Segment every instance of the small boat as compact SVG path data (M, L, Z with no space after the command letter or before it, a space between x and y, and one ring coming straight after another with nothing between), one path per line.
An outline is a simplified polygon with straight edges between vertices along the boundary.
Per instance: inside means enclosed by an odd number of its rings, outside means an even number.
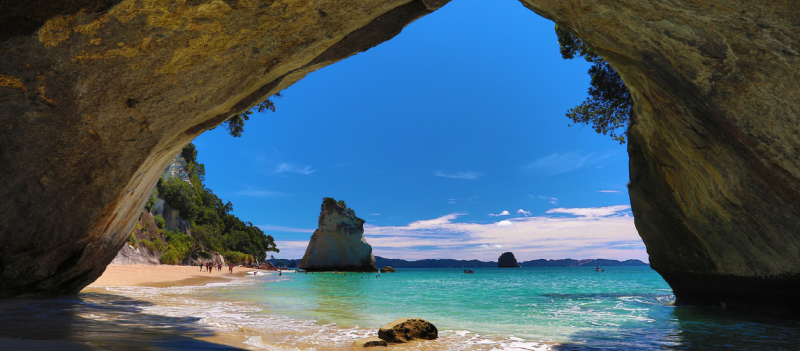
M595 271L599 271L603 272L605 270L597 266L595 267Z
M468 273L474 273L474 271L470 270L464 270L464 273L470 274Z

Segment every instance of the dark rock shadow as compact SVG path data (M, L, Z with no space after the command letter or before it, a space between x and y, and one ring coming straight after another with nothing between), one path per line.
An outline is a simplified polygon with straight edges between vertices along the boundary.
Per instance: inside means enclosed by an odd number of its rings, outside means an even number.
M22 306L0 310L0 337L27 340L59 340L76 342L91 345L100 349L117 350L244 350L239 348L203 341L196 338L214 336L214 331L198 323L199 318L161 316L142 313L142 308L154 305L149 302L137 300L117 295L96 293L81 293L83 294L30 300L32 303Z

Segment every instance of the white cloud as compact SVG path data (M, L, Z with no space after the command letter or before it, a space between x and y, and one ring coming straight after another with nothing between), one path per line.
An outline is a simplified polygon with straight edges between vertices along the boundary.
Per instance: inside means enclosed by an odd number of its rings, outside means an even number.
M380 216L380 214L378 213L374 213L370 214L366 214L369 216Z
M522 210L524 209L520 209L515 213L522 215L524 215L526 217L531 216L531 212L530 211Z
M307 229L288 227L268 225L258 225L257 227L264 231L285 232L307 233L312 234L316 229Z
M484 174L473 172L458 172L454 174L446 174L440 171L435 171L434 174L435 176L448 178L459 179L466 179L473 180L478 178Z
M283 193L279 192L260 189L251 189L253 188L241 191L234 193L237 195L243 196L258 197L277 197L288 196L288 194Z
M511 214L506 210L503 211L497 214L488 214L488 216L496 217L499 216L507 216Z
M308 175L313 173L317 170L311 169L311 166L301 167L295 165L290 163L282 162L277 167L275 172L278 173L291 172L306 175Z
M600 190L599 193L620 193L620 191L618 190Z
M551 209L546 212L548 214L553 214L557 213L566 214L583 217L605 217L615 215L619 212L624 211L630 209L630 205L616 205L614 206L601 207L585 208L559 208Z
M504 219L513 226L501 226L496 223L465 223L455 221L465 213L453 213L433 219L416 221L403 226L387 226L365 225L365 235L376 255L390 258L415 259L438 258L496 260L503 251L512 251L519 261L538 259L551 259L568 258L579 259L602 258L623 260L628 259L638 259L647 262L648 258L645 247L635 228L628 204L608 207L576 209L560 208L553 212L565 215L553 216L547 215ZM281 258L302 258L309 240L299 241L277 241Z
M392 258L414 259L441 258L496 260L501 252L490 248L497 244L505 250L514 252L518 260L570 258L579 259L589 258L632 259L648 260L644 245L636 230L627 205L591 209L593 216L586 216L586 209L574 209L581 216L537 216L512 218L495 223L480 224L455 222L464 213L456 213L429 220L416 221L405 226L385 226L365 225L365 234L376 255ZM500 225L503 221L514 225ZM482 249L480 245L490 245Z
M547 201L554 205L557 205L558 201L558 198L538 195L537 197L540 199L546 200ZM531 199L536 199L531 195L530 195Z
M540 158L525 167L529 169L535 173L546 176L550 176L568 172L593 165L617 153L613 151L604 154L572 152L566 153L556 153Z
M513 226L514 224L514 223L508 220L503 220L501 221L496 223L496 225L502 227L509 226Z

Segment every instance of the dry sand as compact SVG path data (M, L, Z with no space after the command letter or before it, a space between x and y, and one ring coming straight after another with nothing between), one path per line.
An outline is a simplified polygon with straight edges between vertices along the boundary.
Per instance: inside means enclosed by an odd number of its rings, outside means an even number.
M233 274L229 273L228 267L223 267L221 271L213 269L210 273L204 269L201 273L199 266L148 265L109 265L102 276L87 287L125 286L163 287L182 286L195 286L218 282L224 282L234 277L244 276L249 271L257 271L264 275L266 271L242 267L234 267Z

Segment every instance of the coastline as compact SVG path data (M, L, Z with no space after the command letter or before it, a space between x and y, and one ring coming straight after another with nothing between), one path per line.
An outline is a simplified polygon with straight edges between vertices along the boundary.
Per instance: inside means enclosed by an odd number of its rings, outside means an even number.
M219 283L228 282L232 279L247 276L246 272L255 271L266 274L271 271L251 268L239 267L233 267L233 274L229 273L228 268L223 266L222 270L200 271L200 266L154 265L141 265L109 265L101 277L84 289L114 286L126 286L155 287L159 288L185 286L202 286L211 283Z

